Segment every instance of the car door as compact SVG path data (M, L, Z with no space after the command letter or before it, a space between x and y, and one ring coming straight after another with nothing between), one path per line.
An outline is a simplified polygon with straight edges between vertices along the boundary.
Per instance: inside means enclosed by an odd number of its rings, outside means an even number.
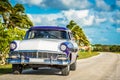
M71 54L71 64L74 63L77 57L78 50L78 47L77 43L76 43L72 33L70 32L68 32L70 40L70 41L73 45L74 46L74 50L77 50L77 51L73 51Z

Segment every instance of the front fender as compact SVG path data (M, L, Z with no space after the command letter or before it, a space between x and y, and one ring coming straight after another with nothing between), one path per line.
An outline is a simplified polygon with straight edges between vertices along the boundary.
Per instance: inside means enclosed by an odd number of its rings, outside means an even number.
M19 49L19 45L21 41L19 40L15 40L10 43L16 43L16 48L13 50L15 51ZM12 51L11 48L10 51Z

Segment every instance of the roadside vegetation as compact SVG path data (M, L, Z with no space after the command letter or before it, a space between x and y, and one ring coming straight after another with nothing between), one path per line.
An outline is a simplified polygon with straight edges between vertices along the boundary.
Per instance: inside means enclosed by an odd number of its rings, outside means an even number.
M120 53L120 45L107 45L95 44L96 45L92 45L93 49L93 51L96 51L99 52L97 51L102 52L116 52Z
M12 65L11 64L7 64L5 65L0 65L0 75L10 73L12 72Z
M120 54L120 52L115 52L118 54Z
M10 0L0 0L0 61L1 59L0 66L1 64L3 65L7 63L5 62L7 57L8 57L9 49L9 45L11 41L15 40L19 40L23 39L23 38L25 34L25 29L30 28L32 25L33 27L33 24L31 20L29 18L25 12L25 9L23 5L21 4L15 4L14 6L8 1Z
M78 55L78 59L83 59L87 58L98 55L100 53L98 52L90 52L86 51L88 52L84 51L85 52L79 51Z

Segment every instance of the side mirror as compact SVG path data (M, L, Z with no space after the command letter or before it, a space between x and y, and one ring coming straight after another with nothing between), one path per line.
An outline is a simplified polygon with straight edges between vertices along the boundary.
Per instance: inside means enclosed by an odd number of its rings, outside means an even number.
M75 39L76 38L72 37L72 40L75 41Z

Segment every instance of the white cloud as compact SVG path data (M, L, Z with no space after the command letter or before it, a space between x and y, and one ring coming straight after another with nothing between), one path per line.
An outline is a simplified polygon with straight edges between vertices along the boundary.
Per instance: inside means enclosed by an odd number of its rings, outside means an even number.
M91 18L89 20L87 23L87 18L85 23L83 22L84 20L83 19L87 17L89 12L88 10L80 10L82 11L74 10L69 10L67 11L61 11L60 13L46 14L28 14L29 18L32 20L35 25L55 25L62 26L60 25L64 26L62 25L66 26L70 20L74 20L77 24L81 25L81 23L88 24L89 21L89 23L90 24L91 23L90 20L91 21L93 17L89 17Z
M98 24L102 22L104 22L108 19L104 18L96 18L95 20L96 24Z
M76 18L84 18L88 16L89 10L70 10L66 11L62 11L62 12L67 18L72 19L75 17Z
M74 9L78 10L79 9L87 9L91 7L93 5L87 0L68 0L70 1L62 0L50 0L52 1L48 0L20 0L17 2L20 2L24 4L35 5L40 7L49 8L53 8L65 10Z
M120 19L118 19L117 21L116 19L116 24L119 24L120 23Z
M110 6L106 4L104 0L96 0L96 4L97 8L104 10L110 10Z
M120 6L120 0L116 0L116 4L119 8Z
M62 12L67 19L68 20L74 20L78 25L83 26L85 22L86 25L85 21L84 23L84 18L86 18L88 16L89 12L89 10L69 10L67 11L62 11Z
M118 31L116 32L120 32L120 28L115 29Z
M115 20L113 18L109 18L109 20L111 23L115 23Z
M110 23L110 25L116 23L120 23L120 22L119 18L118 20L114 20L113 18L109 18L109 16L98 17L102 15L98 15L96 18L96 15L92 14L88 14L91 12L88 10L64 10L66 11L62 11L58 13L46 14L28 14L28 15L35 25L51 25L66 26L69 22L70 20L74 20L76 23L82 27L86 26L90 26L95 25L93 26L97 25L98 26L102 24L100 23L106 22L108 19L108 23ZM105 15L107 15L106 13Z
M94 20L94 16L89 16L88 18L84 18L83 20L83 24L86 26L91 26L92 25Z
M108 41L108 40L109 39L102 37L98 40L101 42Z
M64 23L65 25L64 18L63 21L59 22L58 23L57 19L62 18L63 18L62 14L58 14L60 13L56 14L28 14L28 17L33 21L34 25L56 25L63 24Z
M20 0L20 2L24 3L22 4L27 4L40 6L43 1L44 0Z
M91 5L88 0L71 0L67 1L65 0L61 0L64 5L69 8L76 9L84 9L90 7Z
M27 14L29 18L33 21L34 24L40 24L42 21L40 17L37 16L39 15L35 15Z

